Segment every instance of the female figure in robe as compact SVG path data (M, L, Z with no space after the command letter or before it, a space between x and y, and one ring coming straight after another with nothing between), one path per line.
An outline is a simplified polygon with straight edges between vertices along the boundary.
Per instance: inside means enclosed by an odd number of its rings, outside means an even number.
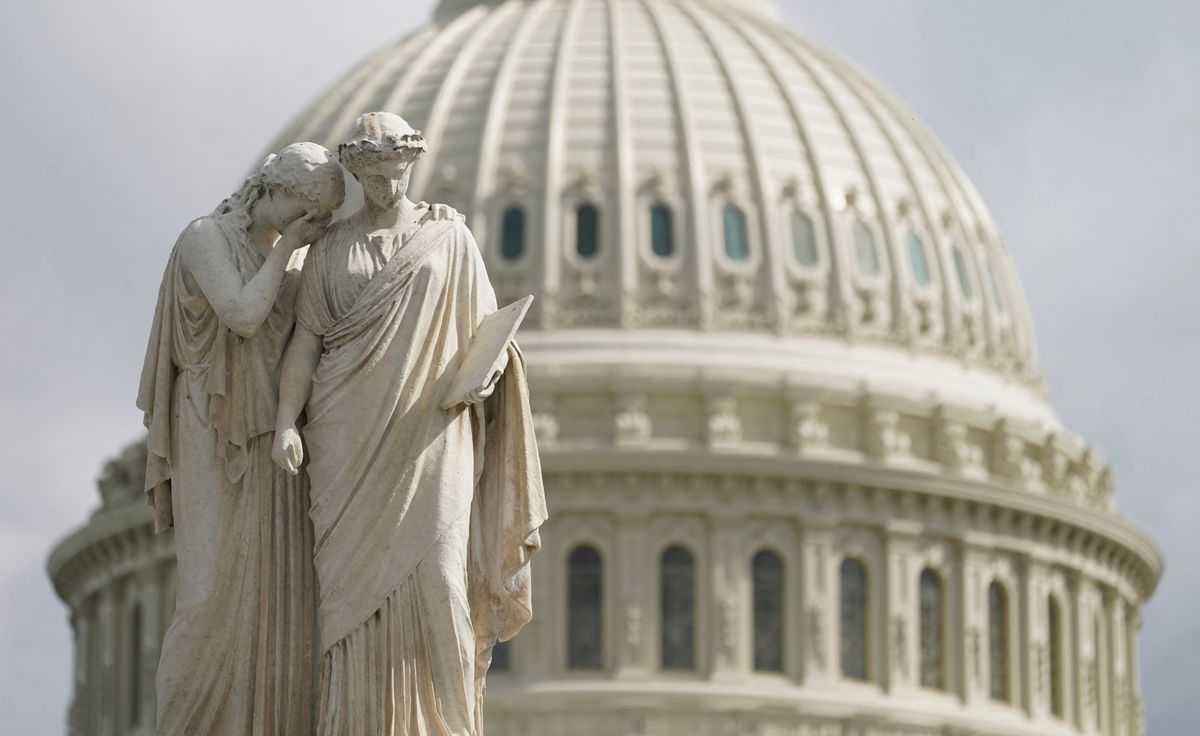
M310 736L313 723L313 643L315 609L311 527L305 479L282 472L270 462L280 363L294 324L294 304L304 247L323 231L344 196L343 172L331 153L315 144L299 142L274 155L240 189L208 215L191 222L174 245L163 278L137 400L149 430L146 487L159 531L174 526L178 576L176 612L164 640L157 675L158 736Z
M448 410L442 404L480 321L497 307L476 243L461 219L422 223L422 208L405 197L412 165L426 148L422 136L394 113L370 113L359 118L352 140L338 148L343 165L362 183L366 200L360 211L330 228L309 254L297 302L297 328L284 361L274 459L295 473L305 452L295 422L304 408L318 584L318 646L321 654L317 733L321 736L480 736L484 678L494 643L511 638L531 618L528 561L541 544L537 534L546 514L521 353L512 344L496 358L491 370Z

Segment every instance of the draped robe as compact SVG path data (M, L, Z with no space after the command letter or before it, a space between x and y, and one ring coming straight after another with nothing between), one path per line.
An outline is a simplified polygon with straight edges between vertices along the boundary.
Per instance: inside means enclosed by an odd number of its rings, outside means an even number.
M271 461L280 361L294 325L294 303L302 257L297 253L283 278L273 310L252 337L240 338L223 325L186 267L178 242L169 257L160 290L137 398L149 432L146 488L159 532L174 527L177 562L177 603L163 643L157 674L158 731L159 736L305 736L313 731L315 607L311 527L305 478L280 471ZM246 241L245 212L218 211L204 219L221 235L244 284L257 273L266 259Z
M483 685L493 643L513 636L531 618L528 561L540 545L538 530L546 513L522 357L515 345L509 347L510 365L486 403L443 410L439 406L478 324L497 304L477 248L466 225L458 221L426 222L388 257L380 236L366 236L351 221L334 226L309 253L297 302L297 321L323 339L323 352L315 372L304 430L311 486L318 593L318 639L323 658L318 699L318 733L327 736L369 734L474 736L480 734Z

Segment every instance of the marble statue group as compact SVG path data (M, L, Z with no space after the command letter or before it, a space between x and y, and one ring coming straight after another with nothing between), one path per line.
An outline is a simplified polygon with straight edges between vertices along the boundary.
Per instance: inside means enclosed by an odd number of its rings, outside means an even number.
M461 215L448 206L412 202L406 194L413 166L427 147L422 135L396 114L363 114L336 155L313 143L296 143L269 157L235 194L186 228L168 256L137 396L149 432L146 488L158 530L174 529L178 561L177 606L163 645L157 681L159 736L310 736L481 735L484 684L494 644L513 637L532 616L529 567L546 511L522 353L510 337L516 325L497 305L479 250ZM334 223L332 214L344 201L344 170L361 183L365 201L358 211Z

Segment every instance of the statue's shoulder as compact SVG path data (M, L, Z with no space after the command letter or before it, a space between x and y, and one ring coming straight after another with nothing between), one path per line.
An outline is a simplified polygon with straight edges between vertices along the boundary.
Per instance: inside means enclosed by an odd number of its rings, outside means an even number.
M180 244L191 246L222 242L226 239L220 227L212 215L205 215L192 220L183 230L179 239Z
M220 226L210 214L192 220L184 229L179 236L175 249L178 255L188 263L195 264L198 259L208 260L219 250L225 249L227 245L225 233Z

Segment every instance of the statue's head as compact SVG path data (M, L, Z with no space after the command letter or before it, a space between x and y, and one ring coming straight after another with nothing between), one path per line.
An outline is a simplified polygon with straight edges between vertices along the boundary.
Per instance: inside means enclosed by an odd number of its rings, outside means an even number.
M365 197L378 207L389 209L396 206L405 196L411 175L413 165L427 149L423 136L398 115L387 112L365 113L357 119L350 139L339 146L338 153L342 164L362 185Z
M289 145L278 153L269 155L255 177L261 190L259 201L266 206L262 208L274 227L281 231L294 220L306 214L328 216L343 203L345 192L344 174L335 156L325 148L314 143L302 142Z

